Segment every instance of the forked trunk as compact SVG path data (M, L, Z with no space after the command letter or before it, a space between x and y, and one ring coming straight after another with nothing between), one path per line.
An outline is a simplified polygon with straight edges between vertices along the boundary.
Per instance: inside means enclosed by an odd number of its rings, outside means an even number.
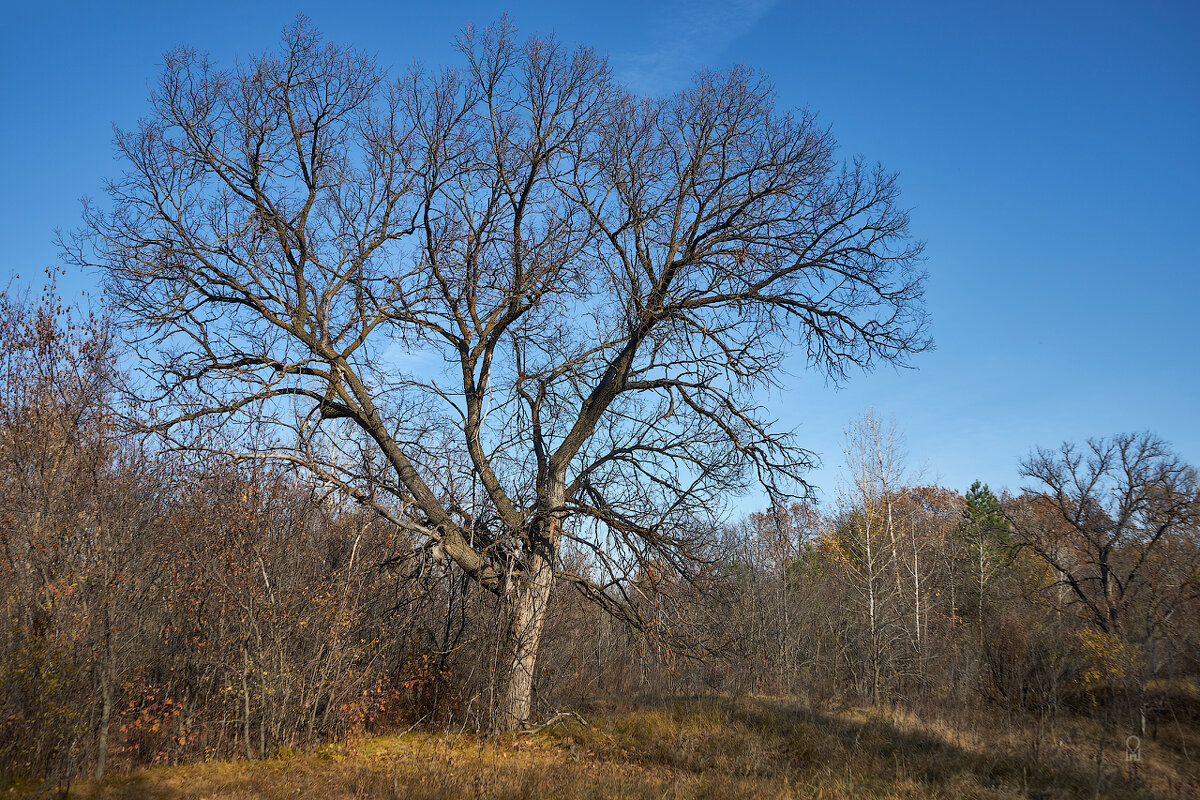
M507 675L504 679L503 692L496 726L503 731L518 731L530 718L535 662L553 583L557 539L551 526L544 536L539 536L526 557L523 573L515 577L506 598L507 613L506 659Z

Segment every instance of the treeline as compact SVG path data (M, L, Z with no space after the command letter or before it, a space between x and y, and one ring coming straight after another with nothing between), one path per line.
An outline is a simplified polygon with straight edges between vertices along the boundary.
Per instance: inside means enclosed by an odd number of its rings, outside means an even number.
M502 606L431 547L332 491L265 460L231 464L199 448L174 450L128 432L117 419L154 420L154 408L116 407L119 365L105 318L72 319L51 291L39 300L0 299L0 538L5 614L0 631L0 781L45 777L58 782L151 764L218 757L256 758L371 731L420 726L490 727L503 644ZM1031 723L1033 748L1065 712L1099 715L1116 729L1153 735L1164 720L1189 722L1172 689L1200 672L1200 513L1195 472L1151 435L1122 436L1035 454L1022 466L1035 492L1000 498L978 483L964 494L909 478L898 433L869 414L848 435L848 489L827 509L783 504L712 531L708 547L685 568L650 560L631 571L605 609L562 582L555 588L535 678L538 717L608 697L716 692L797 695L816 703L861 703L947 710L989 706ZM583 575L592 567L582 552L567 552L564 567Z

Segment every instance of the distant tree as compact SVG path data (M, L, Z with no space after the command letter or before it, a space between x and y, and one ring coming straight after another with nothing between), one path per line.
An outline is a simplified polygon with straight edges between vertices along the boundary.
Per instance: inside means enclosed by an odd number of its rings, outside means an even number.
M970 544L977 583L977 617L981 644L984 630L983 622L988 583L1007 557L1011 534L1011 524L1004 515L999 499L992 493L988 486L977 480L972 484L965 497L965 506L962 512L963 520L962 531Z
M797 502L787 506L777 505L765 511L750 513L733 531L737 539L737 548L747 570L736 588L743 601L750 595L762 606L761 617L771 623L763 625L764 654L761 672L767 672L769 663L776 674L777 690L786 691L792 688L799 661L800 641L805 616L811 612L809 601L810 584L818 571L815 546L824 522L813 506ZM731 632L736 637L744 637L752 632L743 626Z
M1178 536L1194 536L1200 520L1200 486L1195 469L1180 459L1163 440L1147 432L1089 440L1084 448L1066 442L1056 451L1038 449L1022 463L1021 474L1036 482L1028 488L1026 502L1014 503L1008 515L1017 539L1048 564L1082 611L1082 616L1103 632L1123 638L1129 631L1128 609L1146 592L1177 594L1184 586L1150 585L1156 553Z
M934 485L918 485L911 487L898 498L897 511L905 534L903 552L912 587L916 630L912 639L917 646L919 689L923 692L932 688L928 673L931 660L943 656L939 646L953 628L955 595L954 535L961 517L963 498L957 492Z
M908 565L902 553L903 535L897 510L898 502L906 490L906 452L903 435L892 421L884 423L872 409L853 420L846 431L844 452L850 481L841 499L842 513L829 543L836 560L847 573L862 598L867 630L867 668L870 679L869 694L874 702L880 702L885 691L886 666L897 661L897 645L910 635L919 637L921 605L919 569L912 572L915 629L905 633L903 620L907 615L903 572Z
M189 447L219 426L232 456L275 458L299 466L433 544L432 549L502 600L507 610L506 664L498 726L515 729L529 718L534 666L551 590L557 577L619 611L621 590L641 564L662 563L686 578L714 528L702 523L726 496L757 480L779 497L799 487L810 455L770 426L755 401L757 389L777 381L784 351L798 346L813 367L840 379L853 367L900 361L925 348L920 245L911 239L894 176L860 161L838 162L833 138L811 112L779 113L767 78L743 68L700 72L689 87L666 98L636 96L614 81L606 62L585 48L569 50L551 38L520 41L507 22L458 38L465 69L413 70L388 82L370 57L352 49L327 46L302 19L286 31L282 49L224 71L188 47L170 51L145 119L115 137L125 172L109 186L110 209L87 207L82 233L63 244L75 263L104 269L114 301L129 314L163 432ZM596 568L586 576L562 568L563 542L591 550Z

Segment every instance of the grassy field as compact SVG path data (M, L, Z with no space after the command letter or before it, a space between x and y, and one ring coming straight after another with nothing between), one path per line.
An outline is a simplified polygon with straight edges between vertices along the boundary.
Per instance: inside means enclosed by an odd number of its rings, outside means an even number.
M1092 798L1096 790L1098 729L1082 720L1037 735L991 718L924 720L898 713L857 709L821 713L794 702L761 698L659 701L627 709L591 708L587 728L571 720L534 735L487 737L469 734L415 733L369 738L304 754L284 752L261 762L217 762L161 768L77 784L69 790L72 798L158 798L162 800L260 798L335 800L346 798L842 798ZM1200 770L1193 759L1198 743L1190 731L1177 730L1173 736L1143 742L1141 763L1126 761L1123 741L1107 743L1102 772L1102 797L1173 798L1200 797Z

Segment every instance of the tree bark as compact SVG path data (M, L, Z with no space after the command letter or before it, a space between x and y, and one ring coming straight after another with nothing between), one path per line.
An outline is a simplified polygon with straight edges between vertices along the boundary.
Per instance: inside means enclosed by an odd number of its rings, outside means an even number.
M108 745L108 739L113 697L113 686L109 680L105 679L102 682L102 705L100 723L97 739L97 762L95 772L95 779L101 779L105 776Z
M243 726L243 735L247 760L255 760L251 734L251 704L248 675L250 669L247 646L243 643L242 650L243 665L242 678L242 685L244 709Z
M499 729L505 731L519 731L527 722L530 716L535 664L553 582L558 540L555 521L549 522L544 534L536 536L532 545L528 550L522 573L514 577L505 598L507 607L506 663L507 671L497 723Z

